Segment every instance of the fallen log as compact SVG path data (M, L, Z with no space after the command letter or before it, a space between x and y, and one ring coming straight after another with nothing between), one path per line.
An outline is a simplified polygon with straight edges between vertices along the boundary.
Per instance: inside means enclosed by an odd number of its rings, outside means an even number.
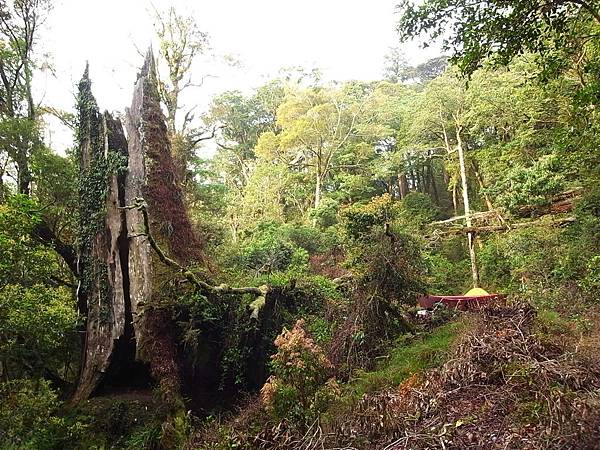
M483 226L477 226L454 228L443 231L436 230L433 234L426 237L428 239L449 235L472 233L485 233L503 231L509 231L513 229L517 229L538 226L560 226L575 222L577 218L573 217L566 217L564 218L556 219L549 221L545 219L541 219L529 222L507 223L501 225Z
M497 217L501 213L497 210L492 210L488 211L482 212L477 212L470 214L471 219L480 219L490 217ZM439 221L431 222L430 225L442 225L464 219L467 217L464 214L459 216L455 216L448 219L443 220Z
M574 202L581 196L584 190L581 186L567 191L562 192L551 197L548 203L543 205L526 205L522 206L517 209L517 215L520 217L542 216L540 215L566 213L572 211L574 206Z

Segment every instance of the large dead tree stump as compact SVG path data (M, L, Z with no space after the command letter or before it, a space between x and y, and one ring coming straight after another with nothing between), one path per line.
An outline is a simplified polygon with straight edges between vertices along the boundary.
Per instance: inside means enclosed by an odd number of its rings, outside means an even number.
M78 294L79 309L85 318L85 342L79 384L73 400L80 401L97 392L101 386L109 385L140 361L148 366L153 380L158 383L166 398L179 403L181 396L181 376L178 363L175 330L169 307L176 299L161 288L160 283L173 273L160 260L153 250L144 231L144 220L140 210L123 208L144 197L151 218L149 227L153 237L164 246L178 263L186 265L202 258L199 242L188 217L172 154L164 115L161 110L153 55L150 50L136 82L131 106L126 112L127 140L120 122L106 113L101 116L92 92L87 67L79 87L79 121L80 205L78 268L80 279Z
M172 255L181 263L187 263L199 257L200 247L187 213L182 190L178 181L165 119L161 109L153 54L149 51L135 86L131 107L126 112L126 127L129 139L129 163L125 186L125 202L132 205L136 198L143 197L147 203L150 216L150 230L155 239L166 245ZM136 323L137 357L150 363L152 374L167 395L181 393L180 376L176 353L176 345L174 337L174 325L168 311L162 306L174 300L165 297L158 285L166 269L152 249L146 237L137 235L144 229L142 213L136 209L129 209L127 213L127 225L129 240L129 275L133 315Z

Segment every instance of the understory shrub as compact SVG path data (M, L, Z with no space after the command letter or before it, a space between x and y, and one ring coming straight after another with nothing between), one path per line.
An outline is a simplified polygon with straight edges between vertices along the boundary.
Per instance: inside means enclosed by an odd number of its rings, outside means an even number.
M410 225L416 225L420 227L437 219L440 214L440 209L435 204L429 194L414 192L408 194L402 199L401 203L399 216L403 223Z
M309 412L315 413L320 411L326 397L325 392L319 392L328 379L333 367L323 351L314 341L307 331L304 320L299 319L291 330L284 329L274 342L278 352L271 357L272 374L261 390L261 398L267 410L276 420L293 419L303 422L314 415ZM336 383L332 379L327 386L331 387Z
M0 438L0 448L7 449L56 450L66 448L73 448L73 443L82 438L86 429L85 425L78 421L70 421L57 414L60 404L56 393L45 380L19 379L0 383Z

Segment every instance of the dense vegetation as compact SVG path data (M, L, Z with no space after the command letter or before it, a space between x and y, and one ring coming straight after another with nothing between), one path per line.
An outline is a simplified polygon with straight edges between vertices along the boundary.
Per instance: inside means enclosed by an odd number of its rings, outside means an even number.
M600 130L597 123L600 100L599 6L594 2L476 2L427 0L400 4L399 35L405 40L424 33L443 38L448 55L414 67L405 62L399 49L391 50L381 80L324 83L316 73L297 72L272 80L250 93L229 91L215 97L200 119L181 113L181 96L192 81L191 62L207 50L207 38L192 20L173 9L155 16L159 55L148 55L126 123L128 144L119 120L98 111L87 68L72 113L37 104L32 93L41 58L36 52L39 25L52 6L45 0L0 1L0 447L9 449L358 448L593 448L600 436L600 359L596 354L600 325ZM425 294L461 295L476 285L508 296L506 304L464 313L441 307L423 316L416 314L417 298ZM74 130L75 148L65 156L57 155L43 140L44 114L54 114ZM141 148L147 170L141 197L130 195L134 148ZM208 140L217 149L210 160L196 156ZM115 259L120 261L124 289L115 288ZM135 285L154 293L136 303ZM149 243L145 261L137 258L139 242ZM151 268L137 285L142 260ZM120 295L126 299L121 311L113 302Z

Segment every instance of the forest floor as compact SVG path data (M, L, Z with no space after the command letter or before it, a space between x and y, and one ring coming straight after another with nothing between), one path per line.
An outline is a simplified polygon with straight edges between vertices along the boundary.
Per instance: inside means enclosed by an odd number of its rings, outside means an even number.
M572 307L560 312L548 309L537 310L525 303L508 306L489 307L482 310L430 318L434 322L421 324L421 331L396 340L370 371L359 371L346 383L340 383L338 396L308 429L294 428L289 420L276 423L266 414L257 396L249 396L239 410L226 417L189 421L184 416L174 421L168 434L173 441L187 441L185 449L334 449L357 450L378 449L389 450L412 449L600 449L600 356L597 350L600 343L600 309ZM181 444L166 445L164 423L168 412L161 410L161 401L150 391L127 391L91 399L73 412L89 424L88 448L154 448L152 443L160 441L163 448L179 448Z
M226 423L221 423L218 435L240 444L242 448L281 449L383 449L388 450L433 448L448 449L600 449L600 356L597 351L600 340L600 322L598 312L590 310L585 319L568 317L549 310L537 311L526 303L509 307L493 307L462 315L459 319L446 323L391 351L375 371L362 373L343 387L342 397L301 436L282 424L265 423L261 409L253 404ZM193 439L189 448L232 448L204 430ZM261 415L263 422L262 431L256 433Z
M414 375L395 388L363 396L350 419L340 424L338 430L349 436L368 436L368 442L352 446L359 448L384 448L388 450L414 448L545 448L598 448L600 436L600 359L595 350L600 338L598 325L581 334L577 326L552 313L537 314L529 305L512 308L491 308L470 317L468 328L456 342L447 362L440 367Z

